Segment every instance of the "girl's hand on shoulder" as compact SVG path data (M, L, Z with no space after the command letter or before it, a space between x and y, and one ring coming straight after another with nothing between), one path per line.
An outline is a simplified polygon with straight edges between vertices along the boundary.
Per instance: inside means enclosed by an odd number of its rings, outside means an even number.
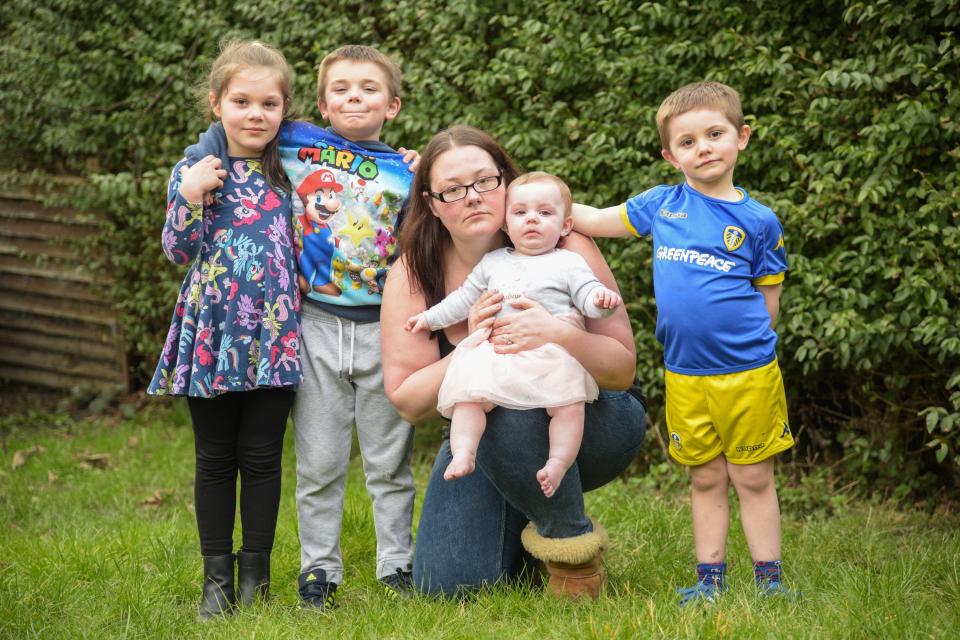
M499 291L493 290L486 290L471 307L468 316L468 334L480 328L489 328L493 326L495 314L501 310L502 306L503 296Z
M194 203L205 202L205 194L221 188L227 172L221 168L221 160L213 155L207 155L184 172L179 189L180 194L189 202Z
M415 172L419 165L420 161L420 155L417 150L408 150L403 147L399 147L397 151L403 155L403 162L408 165L409 170L411 173Z
M519 298L508 303L521 311L517 313L498 318L494 322L490 338L497 353L515 353L540 347L549 342L560 342L560 333L565 328L573 328L569 324L553 316L540 304L527 298Z

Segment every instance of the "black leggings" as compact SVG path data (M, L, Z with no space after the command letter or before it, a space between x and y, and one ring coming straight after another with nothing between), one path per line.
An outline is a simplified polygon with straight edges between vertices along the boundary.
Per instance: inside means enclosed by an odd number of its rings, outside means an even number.
M209 556L229 554L233 549L233 533L236 505L236 479L239 471L241 488L240 504L243 551L268 552L272 550L280 499L282 450L286 424L294 399L294 392L283 389L258 389L250 391L228 393L212 398L188 397L195 438L196 466L195 489L195 508L202 555Z

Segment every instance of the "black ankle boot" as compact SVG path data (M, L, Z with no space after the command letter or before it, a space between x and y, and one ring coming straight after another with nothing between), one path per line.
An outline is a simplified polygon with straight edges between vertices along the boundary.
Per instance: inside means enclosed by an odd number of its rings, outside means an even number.
M202 598L199 608L199 617L201 621L206 621L228 613L235 603L234 554L228 554L217 556L203 556L204 573Z
M238 583L238 604L243 607L252 605L258 598L264 601L268 598L270 578L270 552L250 552L240 551L237 555Z

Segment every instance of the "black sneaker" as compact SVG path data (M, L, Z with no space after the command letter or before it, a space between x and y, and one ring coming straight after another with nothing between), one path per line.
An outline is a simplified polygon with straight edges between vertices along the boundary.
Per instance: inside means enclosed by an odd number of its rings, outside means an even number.
M416 591L413 581L412 572L397 568L395 573L383 577L378 580L384 585L384 592L392 598L406 597L410 597L414 595Z
M335 594L337 587L337 583L327 581L325 571L321 569L315 569L301 574L298 579L299 591L303 606L314 608L322 612L336 607Z

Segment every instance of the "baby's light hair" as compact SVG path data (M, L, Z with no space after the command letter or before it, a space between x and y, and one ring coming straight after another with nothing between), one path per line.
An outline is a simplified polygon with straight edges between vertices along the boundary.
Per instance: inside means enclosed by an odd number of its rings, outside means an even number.
M722 83L714 81L702 81L684 85L671 93L661 104L655 116L662 148L669 151L669 136L668 127L671 119L686 112L701 109L714 109L723 113L728 120L739 130L745 123L739 94L732 88Z
M255 68L266 68L274 73L283 97L283 117L285 121L295 116L291 113L292 103L292 72L283 54L275 48L260 41L233 40L220 42L220 53L212 65L208 75L205 89L202 93L202 102L210 119L215 118L209 96L214 96L215 102L219 103L229 87L231 81L238 73ZM264 149L261 161L262 171L272 189L289 193L291 186L280 160L278 145L278 135Z
M538 182L548 182L553 184L558 190L560 194L564 209L564 218L569 217L572 213L572 195L570 189L562 179L550 173L539 171L533 171L521 175L511 182L508 188L508 195L510 190L517 186Z
M344 45L326 55L321 62L318 68L317 83L317 96L319 100L323 100L327 81L327 77L330 67L337 62L344 60L359 62L371 62L379 66L386 76L388 91L391 99L399 97L402 80L402 75L399 67L391 57L370 46L362 45Z

